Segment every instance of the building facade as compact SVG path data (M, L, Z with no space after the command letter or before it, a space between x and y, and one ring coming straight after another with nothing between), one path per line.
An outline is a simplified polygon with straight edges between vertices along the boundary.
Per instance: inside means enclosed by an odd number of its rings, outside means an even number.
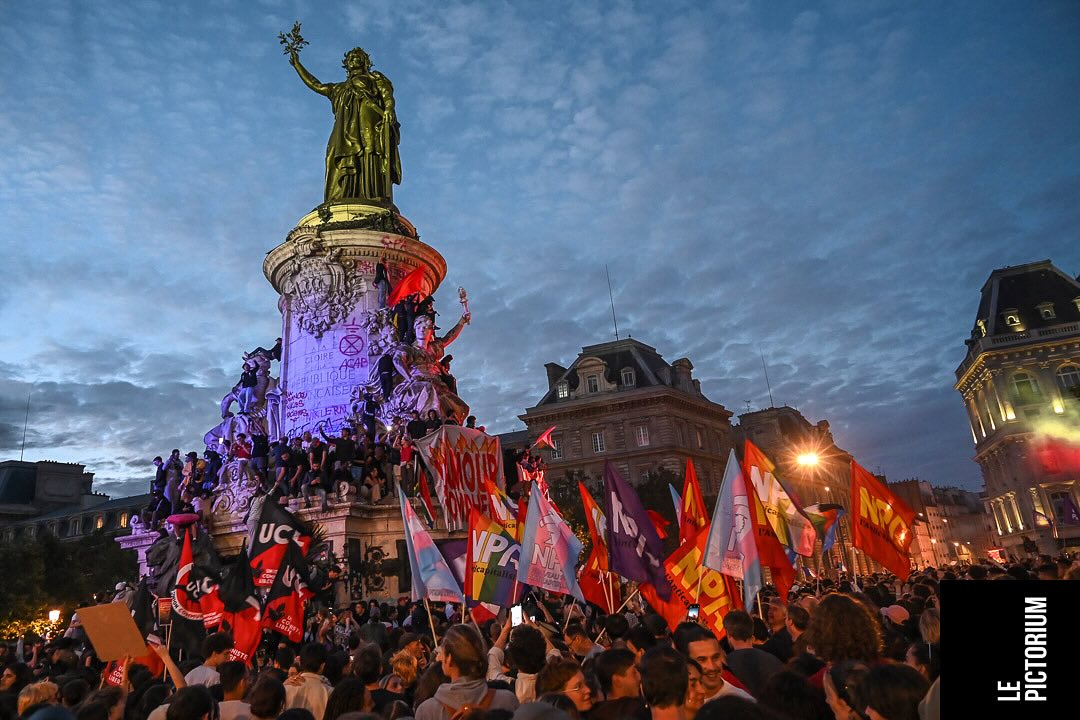
M956 371L955 388L964 400L975 448L975 459L983 473L987 513L991 515L996 545L1017 558L1036 552L1052 554L1080 546L1078 477L1080 473L1080 395L1080 283L1047 260L994 270L982 288L979 307L964 359Z
M940 567L954 563L970 563L986 556L993 544L988 517L982 500L978 494L963 489L950 487L940 488L918 479L889 482L889 489L907 503L916 513L916 522L913 527L913 541L909 551L917 568Z
M519 417L525 424L530 445L547 427L558 426L552 437L555 447L546 453L549 481L554 484L571 479L600 479L605 460L611 460L631 483L638 485L661 468L682 475L687 459L693 459L704 494L716 495L728 453L732 446L731 412L702 393L690 359L680 358L670 364L652 347L632 338L583 347L581 353L567 368L555 363L546 364L548 389L538 403Z
M128 529L131 519L148 504L149 494L111 500L108 495L92 492L93 473L85 471L85 465L76 463L5 461L0 463L0 539L11 541L22 537L33 538L48 533L62 539L76 539L96 531L119 532Z

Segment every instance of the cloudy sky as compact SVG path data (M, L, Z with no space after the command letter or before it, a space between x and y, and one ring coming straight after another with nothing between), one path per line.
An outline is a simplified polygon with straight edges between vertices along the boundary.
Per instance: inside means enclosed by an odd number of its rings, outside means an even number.
M829 419L839 444L891 478L912 477L975 488L981 484L962 405L952 386L986 276L996 267L1050 258L1071 275L1078 272L1078 22L1076 2L621 2L309 2L268 0L208 2L18 0L0 4L0 249L0 458L18 458L28 390L31 395L25 458L81 461L97 474L97 489L117 495L144 491L149 459L174 447L196 450L234 376L239 354L278 335L277 296L261 273L261 260L321 198L324 147L332 120L326 101L304 88L282 54L275 35L302 19L307 67L324 82L340 80L342 52L361 44L396 87L405 178L395 202L450 265L442 307L456 306L453 288L468 287L475 320L453 349L462 393L489 429L508 431L545 390L544 362L570 363L582 346L613 338L603 265L610 267L620 330L656 347L669 360L688 355L708 397L737 412L769 405L758 351L767 357L776 403L797 406L810 420Z

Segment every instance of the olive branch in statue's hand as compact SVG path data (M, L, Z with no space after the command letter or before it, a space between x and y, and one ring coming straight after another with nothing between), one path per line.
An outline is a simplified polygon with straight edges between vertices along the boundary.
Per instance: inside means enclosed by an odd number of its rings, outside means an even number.
M283 54L294 55L299 54L303 47L309 44L302 36L300 32L301 23L297 20L288 34L280 32L278 36L279 42L283 47Z

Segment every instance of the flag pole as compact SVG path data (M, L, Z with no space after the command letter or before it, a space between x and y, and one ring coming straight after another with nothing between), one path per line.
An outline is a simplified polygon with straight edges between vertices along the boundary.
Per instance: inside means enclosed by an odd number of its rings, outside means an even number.
M636 588L623 602L613 614L617 614L622 611L633 598L638 594L641 589ZM606 632L606 627L600 633L594 641L594 643L598 643L600 639Z
M439 644L438 639L435 632L434 623L427 597L425 596L423 600L424 606L427 613L429 626L434 643L435 648L437 649Z

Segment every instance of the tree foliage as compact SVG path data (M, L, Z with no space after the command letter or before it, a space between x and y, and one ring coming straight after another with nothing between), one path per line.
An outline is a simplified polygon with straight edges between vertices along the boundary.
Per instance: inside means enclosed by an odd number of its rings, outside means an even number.
M63 542L48 533L35 538L24 538L0 545L0 637L9 638L18 636L46 616L50 608L69 612L78 607L94 603L94 594L111 592L119 581L134 581L137 577L137 562L134 554L121 548L109 534L100 531L74 541Z

